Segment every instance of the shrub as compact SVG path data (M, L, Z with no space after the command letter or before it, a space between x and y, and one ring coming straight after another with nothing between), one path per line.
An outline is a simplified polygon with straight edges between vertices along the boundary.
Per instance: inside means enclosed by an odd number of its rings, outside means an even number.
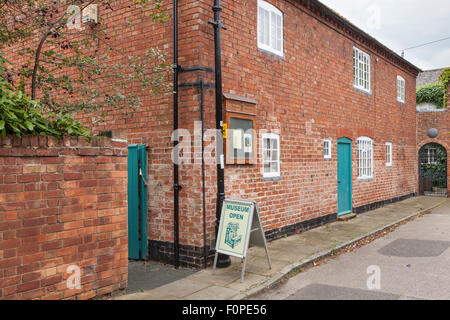
M448 97L448 88L450 80L450 68L445 68L447 69L444 69L439 79L442 84L443 84L444 102L444 107L448 106L447 105Z
M92 137L87 128L83 127L79 121L74 120L73 116L69 114L45 112L37 102L32 100L21 91L15 91L13 87L0 76L0 133L3 138L8 134L13 134L18 136L27 135L47 135L61 137L65 135L74 136L83 136L87 138Z
M434 104L439 108L444 108L444 95L442 94L444 90L444 85L440 82L436 82L417 88L416 95L416 100L417 104L428 103Z

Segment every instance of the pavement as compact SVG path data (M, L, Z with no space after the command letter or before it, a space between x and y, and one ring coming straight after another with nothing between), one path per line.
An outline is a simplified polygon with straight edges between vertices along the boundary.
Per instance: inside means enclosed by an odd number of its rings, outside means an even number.
M364 246L325 261L313 268L309 268L293 277L251 297L256 300L411 300L450 300L450 276L448 267L450 263L450 199L435 209L430 213L401 226L390 233Z
M242 264L240 259L231 257L231 266L224 269L216 269L216 274L212 275L212 268L205 269L197 272L187 269L176 270L169 266L150 268L147 276L133 276L133 269L145 270L145 266L135 266L130 269L129 286L132 290L125 291L126 294L112 298L119 300L240 300L245 299L273 285L293 272L312 262L331 255L335 251L413 217L445 205L447 198L427 197L414 197L403 201L390 204L378 209L361 214L355 218L347 221L339 221L292 236L273 241L267 244L273 268L269 269L264 249L257 247L249 248L244 283L240 282ZM322 292L331 289L317 284L307 289ZM358 296L359 292L350 290L345 293L349 296ZM395 299L397 295L380 295ZM446 243L440 243L440 248L445 248ZM395 251L396 247L384 249ZM374 292L376 296L381 293Z

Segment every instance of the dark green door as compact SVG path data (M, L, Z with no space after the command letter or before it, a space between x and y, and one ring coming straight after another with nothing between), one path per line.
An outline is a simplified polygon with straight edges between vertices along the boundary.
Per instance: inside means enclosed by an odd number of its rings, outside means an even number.
M146 145L131 145L127 148L129 152L128 157L128 253L130 259L145 259L147 255L147 160Z
M338 215L343 215L352 212L352 154L351 156L352 143L350 139L346 138L342 138L338 140L338 180Z

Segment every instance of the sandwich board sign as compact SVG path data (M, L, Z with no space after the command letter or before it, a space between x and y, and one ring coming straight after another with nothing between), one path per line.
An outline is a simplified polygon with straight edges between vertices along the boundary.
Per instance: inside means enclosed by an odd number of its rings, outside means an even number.
M222 206L222 210L216 245L216 250L213 268L213 275L215 271L219 252L220 253L243 259L243 264L241 276L241 282L243 282L245 272L247 253L249 246L257 246L264 247L268 261L269 267L271 270L271 264L264 232L259 215L257 203L253 201L248 201L232 199L225 199Z

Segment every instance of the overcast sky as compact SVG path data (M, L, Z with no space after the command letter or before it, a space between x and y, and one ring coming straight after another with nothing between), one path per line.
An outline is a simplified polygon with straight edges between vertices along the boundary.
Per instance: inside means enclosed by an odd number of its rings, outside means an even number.
M394 51L399 52L403 49L445 38L450 37L450 0L444 0L320 0L324 4L336 11L341 15ZM405 51L405 58L423 70L428 70L446 67L450 67L450 39L423 47Z

